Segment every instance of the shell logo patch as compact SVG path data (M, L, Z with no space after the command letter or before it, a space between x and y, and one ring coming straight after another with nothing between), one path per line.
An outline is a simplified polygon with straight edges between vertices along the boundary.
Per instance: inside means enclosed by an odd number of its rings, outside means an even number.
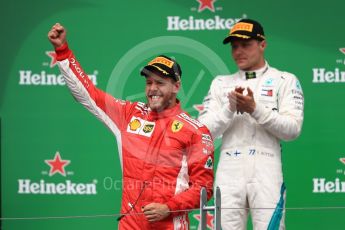
M137 119L132 120L129 124L129 127L131 131L136 131L140 126L141 128L141 122Z
M182 128L183 126L183 123L181 121L175 120L174 121L172 124L171 128L172 132L177 133L175 132L179 132Z

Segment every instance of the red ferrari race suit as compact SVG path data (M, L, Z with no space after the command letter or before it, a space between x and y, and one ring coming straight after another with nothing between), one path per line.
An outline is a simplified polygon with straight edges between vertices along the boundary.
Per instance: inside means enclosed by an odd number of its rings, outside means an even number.
M144 103L119 100L95 87L80 66L72 52L66 44L56 49L58 64L67 85L75 98L110 129L117 139L118 149L120 156L123 178L123 185L121 213L125 214L119 223L119 229L189 229L189 223L187 209L199 208L200 191L201 187L206 187L209 199L212 195L213 179L213 142L207 128L181 110L179 103L174 107L159 113L151 111ZM172 213L163 221L149 222L143 214L141 208L150 203L162 203L167 205Z

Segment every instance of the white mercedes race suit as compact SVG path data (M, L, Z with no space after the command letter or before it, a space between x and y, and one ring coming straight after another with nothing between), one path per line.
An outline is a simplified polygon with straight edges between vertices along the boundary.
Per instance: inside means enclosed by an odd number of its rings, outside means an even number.
M271 67L267 64L255 72L256 78L246 80L245 71L240 71L232 75L218 76L213 80L208 94L203 101L204 108L200 115L199 120L209 128L214 138L222 136L222 143L215 185L220 187L222 204L222 229L229 230L246 229L248 208L252 208L251 213L254 230L279 229L285 229L283 208L285 204L285 186L283 182L280 140L293 140L299 136L303 121L304 100L302 88L297 78L292 74L280 71ZM254 93L254 99L257 104L253 114L232 112L229 109L228 93L234 90L236 86L250 87Z

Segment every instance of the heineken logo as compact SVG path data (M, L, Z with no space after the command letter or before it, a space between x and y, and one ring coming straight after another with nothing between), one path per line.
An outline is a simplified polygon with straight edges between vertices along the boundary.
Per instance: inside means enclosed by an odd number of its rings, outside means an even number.
M206 223L207 229L214 229L214 214L210 212L207 212L206 217ZM200 223L201 218L200 215L201 214L194 214L193 217Z
M36 181L30 178L22 179L18 179L18 194L29 194L64 195L97 195L97 180L93 179L90 183L78 182L72 181L71 179L61 180L61 176L66 177L75 174L72 172L67 172L65 168L71 164L71 160L64 159L58 151L57 151L52 159L44 160L44 163L49 166L49 173L45 171L41 172L43 176L49 176L49 178L43 178ZM59 173L60 177L56 177Z
M59 152L56 152L54 159L49 160L45 160L45 163L49 165L50 167L49 176L53 176L54 174L58 173L63 176L66 176L65 167L70 164L70 160L62 160Z
M313 193L345 193L345 181L341 181L338 177L334 180L328 180L325 178L314 178L313 181Z
M335 61L336 65L338 66L333 68L317 67L312 69L312 75L313 73L312 82L315 83L345 83L345 70L344 72L345 59L343 55L340 55ZM345 55L345 48L338 48L341 53Z
M344 54L345 54L345 48L339 48L340 52Z
M58 63L57 56L54 51L45 51L45 53L49 58L42 63L43 67L41 70L35 72L31 69L25 69L19 70L19 79L18 84L22 86L65 86L66 83L62 74L58 73L58 69L53 70ZM87 76L92 82L94 85L98 85L97 78L98 74L98 70L94 70L92 73L88 73Z
M188 16L190 17L183 18L179 16L167 16L167 31L175 31L180 30L184 31L215 30L229 30L240 20L247 17L246 13L239 17L231 17L223 18L219 15L215 15L212 17L205 18L200 16L204 16L203 12L211 12L215 13L217 11L222 11L224 7L220 6L215 6L216 1L218 5L218 1L214 0L195 0L200 4L192 7L191 11L199 13L197 18L192 15Z
M343 166L345 165L345 158L339 158L339 161L343 164L337 163L342 166L336 169L336 174L338 175L335 179L321 178L313 178L313 188L312 192L315 193L345 193L345 180L342 178L345 174L345 169Z
M96 182L90 183L75 183L70 180L65 181L60 183L46 182L45 180L41 180L38 182L31 181L30 179L18 179L18 194L43 194L52 195L56 194L61 195L97 195L96 186Z
M242 19L240 18L221 18L221 17L217 15L212 18L205 19L201 18L195 18L192 16L187 17L189 18L182 18L179 16L168 16L167 19L167 30L170 31L184 30L185 31L193 30L197 31L202 30L228 30L232 28L236 22L237 22Z
M197 0L198 4L199 2L198 12L201 12L207 9L212 12L215 12L215 8L214 3L216 0Z
M345 166L345 158L340 158L340 160L339 158L340 162L344 164Z
M338 68L336 68L333 70L328 70L324 68L315 68L311 71L313 71L313 83L344 83L345 81L345 72Z
M52 68L57 64L57 56L55 52L53 51L46 51L46 55L49 57L50 57L51 60L49 65L51 69Z

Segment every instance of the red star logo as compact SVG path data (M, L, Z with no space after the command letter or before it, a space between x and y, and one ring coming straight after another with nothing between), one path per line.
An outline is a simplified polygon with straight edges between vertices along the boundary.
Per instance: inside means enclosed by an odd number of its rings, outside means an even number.
M46 53L51 59L50 66L51 68L55 66L57 62L57 56L55 52L53 51L46 51Z
M49 165L50 166L50 170L49 175L50 176L54 175L55 173L59 173L63 176L66 176L65 167L66 166L70 164L70 160L62 160L59 152L56 152L54 159L50 160L45 160L45 163Z
M345 54L345 48L339 48L340 52L343 52L341 53Z
M207 222L207 228L210 229L214 229L214 215L212 213L208 212L207 212L206 216ZM193 217L200 222L200 214L194 214Z
M196 0L200 3L199 4L198 12L200 12L206 9L206 8L213 12L215 12L214 2L217 0Z
M204 105L200 104L196 104L198 105L193 105L193 108L197 110L199 113L203 111L204 107Z
M345 158L340 158L340 160L339 158L340 162L343 162L341 163L345 164Z

